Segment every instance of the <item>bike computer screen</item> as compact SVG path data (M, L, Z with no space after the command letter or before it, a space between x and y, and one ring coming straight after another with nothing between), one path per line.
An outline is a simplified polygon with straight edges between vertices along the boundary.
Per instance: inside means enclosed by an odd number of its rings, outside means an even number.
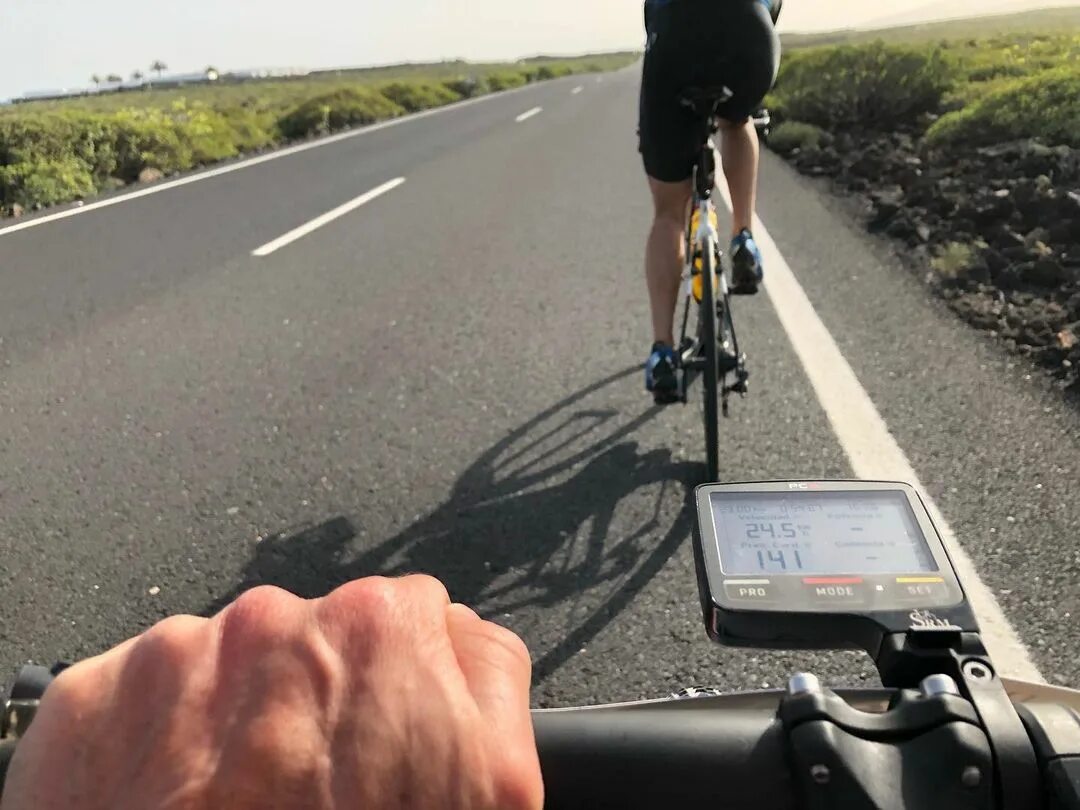
M975 623L944 546L918 494L906 484L882 482L785 482L704 485L697 490L698 525L694 536L699 583L709 634L723 643L741 646L810 648L875 647L883 635L914 630L976 630Z

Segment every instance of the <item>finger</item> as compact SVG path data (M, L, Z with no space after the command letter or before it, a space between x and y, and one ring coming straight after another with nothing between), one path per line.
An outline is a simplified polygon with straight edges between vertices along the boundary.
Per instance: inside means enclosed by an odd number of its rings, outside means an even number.
M523 642L510 630L482 620L472 609L454 603L446 609L447 627L454 650L470 691L491 734L487 739L495 746L497 806L505 808L542 808L544 790L529 708L531 665L528 651Z
M470 691L485 719L500 731L512 737L527 733L531 739L532 731L529 709L529 692L531 676L531 663L528 651L524 644L512 631L481 619L472 609L460 604L452 604L446 609L447 627L455 654Z

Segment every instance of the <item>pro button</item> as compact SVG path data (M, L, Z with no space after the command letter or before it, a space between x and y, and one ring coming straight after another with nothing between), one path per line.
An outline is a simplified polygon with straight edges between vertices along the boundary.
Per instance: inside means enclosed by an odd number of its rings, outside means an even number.
M756 603L770 603L776 601L776 591L775 586L770 579L751 579L746 580L726 580L724 584L725 592L728 599L733 602Z

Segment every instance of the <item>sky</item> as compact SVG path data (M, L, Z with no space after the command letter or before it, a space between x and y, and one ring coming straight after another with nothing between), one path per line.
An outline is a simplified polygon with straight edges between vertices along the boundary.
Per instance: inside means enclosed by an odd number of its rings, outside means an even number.
M38 0L0 0L0 100L30 91L86 86L92 74L145 72L154 60L163 59L175 73L201 70L211 65L220 69L353 66L462 57L474 60L513 58L541 53L572 53L642 47L642 0L302 0ZM865 0L786 0L781 28L792 32L869 25L882 16L882 6ZM889 15L943 16L925 0L891 0ZM980 6L1075 4L1076 0L993 0Z

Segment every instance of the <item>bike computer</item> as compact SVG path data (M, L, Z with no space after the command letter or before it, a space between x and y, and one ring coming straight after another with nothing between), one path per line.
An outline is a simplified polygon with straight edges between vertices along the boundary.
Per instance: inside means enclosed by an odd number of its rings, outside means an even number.
M904 483L856 481L785 481L775 482L702 485L696 489L697 521L694 537L698 583L709 636L726 645L791 649L862 648L875 656L885 635L918 631L977 632L977 626L944 545L919 495Z

